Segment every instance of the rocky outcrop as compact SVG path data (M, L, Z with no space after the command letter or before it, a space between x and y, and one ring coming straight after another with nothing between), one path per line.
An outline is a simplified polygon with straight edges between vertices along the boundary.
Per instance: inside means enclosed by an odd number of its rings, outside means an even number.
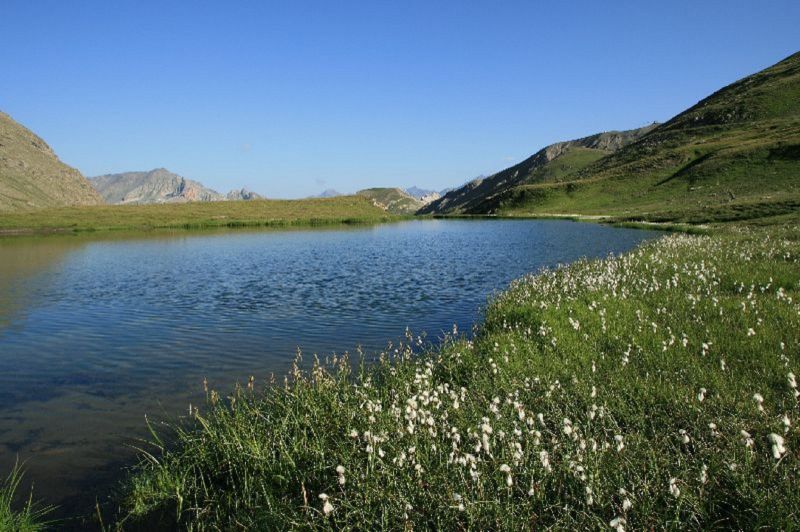
M227 200L235 201L240 200L251 200L264 199L263 196L256 193L245 188L238 190L233 190L229 192L226 196Z
M223 195L196 182L173 173L163 168L144 172L129 172L117 174L111 174L90 178L91 183L108 204L117 204L180 203L202 201L221 201L227 199Z

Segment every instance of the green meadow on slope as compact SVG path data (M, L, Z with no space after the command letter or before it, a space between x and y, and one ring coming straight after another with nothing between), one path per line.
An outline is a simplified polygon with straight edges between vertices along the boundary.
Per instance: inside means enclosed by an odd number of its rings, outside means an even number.
M568 214L611 215L623 218L656 221L722 221L787 215L800 207L800 52L771 67L721 89L691 108L648 132L640 138L595 161L584 159L585 164L567 164L567 171L555 172L536 182L506 188L499 192L473 201L463 212L474 214L488 213L514 215Z

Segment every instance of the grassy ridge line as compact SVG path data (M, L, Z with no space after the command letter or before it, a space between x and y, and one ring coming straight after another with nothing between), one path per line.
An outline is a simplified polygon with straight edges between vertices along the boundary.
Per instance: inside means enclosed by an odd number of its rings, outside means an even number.
M70 207L38 210L6 214L0 214L0 235L25 234L44 232L67 232L174 228L183 229L222 227L309 225L382 222L398 218L375 206L369 199L354 196L332 198L295 200L262 200L219 202L203 202L176 204Z
M416 341L384 355L377 365L354 367L344 359L317 364L307 374L296 369L284 386L268 386L265 390L239 389L226 400L211 390L207 409L176 429L176 444L166 447L157 440L129 480L122 527L130 523L203 529L521 529L554 527L568 529L793 528L800 518L800 410L796 377L800 364L800 228L727 229L710 236L670 235L622 256L579 263L520 279L490 305L474 342L452 337L434 351L415 353Z

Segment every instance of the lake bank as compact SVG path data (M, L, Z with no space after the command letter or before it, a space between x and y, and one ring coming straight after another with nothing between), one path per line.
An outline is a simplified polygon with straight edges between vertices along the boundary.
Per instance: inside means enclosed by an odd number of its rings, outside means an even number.
M523 274L587 256L599 257L628 250L659 233L561 221L501 220L426 220L387 224L277 230L238 229L234 230L82 233L70 236L20 237L0 241L0 470L9 470L18 454L26 462L27 478L36 483L36 497L60 507L59 516L73 516L94 506L94 488L111 485L123 457L130 464L136 459L127 449L132 440L147 437L144 414L152 420L169 420L204 402L202 380L221 390L254 375L259 383L287 372L298 346L307 354L352 351L360 345L369 357L402 337L407 325L417 334L428 333L425 343L435 342L455 324L465 332L482 319L486 298Z
M729 528L792 527L798 506L797 370L800 322L797 305L800 251L798 228L747 229L729 228L708 236L671 235L615 258L581 262L517 281L491 304L475 340L451 338L441 348L413 356L410 346L388 354L377 367L356 369L338 359L306 373L294 372L287 386L255 391L240 388L229 401L209 391L210 403L176 434L180 445L153 449L154 460L145 459L132 478L125 507L131 520L225 528L236 522L254 527L440 528L601 527L723 526Z
M159 229L183 229L311 226L349 224L370 224L401 220L407 217L391 215L365 198L358 196L341 196L343 197L296 200L265 200L202 202L142 205L111 205L53 208L0 214L0 238L20 235L118 231L149 231Z

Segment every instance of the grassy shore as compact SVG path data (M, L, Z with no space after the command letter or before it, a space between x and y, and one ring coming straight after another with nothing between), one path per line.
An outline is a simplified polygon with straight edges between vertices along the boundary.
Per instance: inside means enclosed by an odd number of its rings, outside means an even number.
M368 199L358 196L296 200L264 200L145 205L112 205L56 208L0 214L0 236L5 235L57 232L73 232L118 230L185 229L224 227L312 225L350 223L376 223L396 218L376 206Z
M800 518L800 405L796 376L800 370L800 229L795 226L765 229L725 228L708 235L672 234L622 256L580 262L520 279L489 305L484 322L472 341L455 334L436 349L424 350L413 339L369 366L338 358L314 365L310 372L294 371L283 385L245 387L224 398L210 390L208 406L176 426L168 445L156 437L128 480L120 526L175 527L190 529L528 529L532 528L701 529L793 529Z
M18 492L22 478L22 472L19 467L15 467L4 482L0 482L0 531L27 532L37 532L48 528L47 516L50 512L51 508L38 506L33 500L33 494L23 500L20 506L13 504L22 497Z

